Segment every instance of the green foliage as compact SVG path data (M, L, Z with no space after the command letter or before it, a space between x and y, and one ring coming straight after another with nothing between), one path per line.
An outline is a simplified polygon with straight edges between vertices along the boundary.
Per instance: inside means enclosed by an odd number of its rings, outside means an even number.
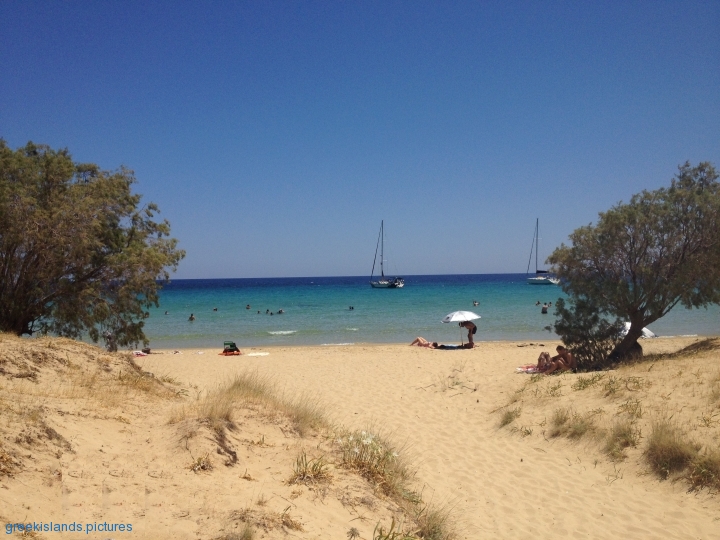
M689 309L720 302L720 186L714 166L709 163L701 163L694 167L684 163L669 187L635 194L627 204L620 203L600 215L597 224L578 228L570 236L572 246L560 245L548 259L559 277L573 307L569 311L582 317L573 331L573 318L560 316L560 334L581 335L591 321L585 313L594 310L598 316L595 326L601 335L603 329L613 325L608 319L621 318L630 321L631 327L627 335L615 346L612 355L617 358L623 358L637 342L644 327L662 317L679 303ZM605 349L604 345L599 348L599 354Z
M142 329L150 305L157 305L159 288L169 279L169 269L175 270L185 253L177 248L177 240L169 238L170 228L168 221L153 221L158 209L153 202L139 208L141 196L130 192L135 179L132 171L124 168L114 172L102 171L97 165L74 163L67 150L53 150L47 146L30 143L14 152L0 138L0 330L17 334L50 333L75 338L87 334L96 342L102 334L110 337L109 346L148 343Z
M563 342L572 352L577 362L578 370L587 370L603 366L610 353L620 341L620 332L623 327L623 323L620 319L610 322L599 314L598 310L584 298L577 298L571 299L571 304L568 308L564 299L558 298L556 305L556 313L558 317L555 323L555 331L561 338Z

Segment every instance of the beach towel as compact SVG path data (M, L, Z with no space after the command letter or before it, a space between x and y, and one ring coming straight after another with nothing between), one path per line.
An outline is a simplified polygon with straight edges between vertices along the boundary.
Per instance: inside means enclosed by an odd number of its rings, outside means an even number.
M541 371L539 370L535 364L530 364L528 365L520 366L516 368L516 372L521 373L531 373L529 374L537 373L541 373Z
M138 357L147 356L147 353L145 353L141 351L133 351L133 356Z
M223 351L219 353L219 355L228 356L240 355L243 354L239 351Z
M256 356L254 357L261 356L266 356L270 354L267 352L252 352L254 353L249 353L245 356Z

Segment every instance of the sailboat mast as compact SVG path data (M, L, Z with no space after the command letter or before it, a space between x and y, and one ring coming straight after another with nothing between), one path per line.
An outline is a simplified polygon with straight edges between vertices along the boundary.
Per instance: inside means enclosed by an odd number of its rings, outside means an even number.
M384 265L383 267L384 261L384 222L385 221L381 220L381 275L384 279Z
M539 218L536 218L536 229L535 233L536 241L535 251L536 259L536 275L538 272L538 252L539 232Z

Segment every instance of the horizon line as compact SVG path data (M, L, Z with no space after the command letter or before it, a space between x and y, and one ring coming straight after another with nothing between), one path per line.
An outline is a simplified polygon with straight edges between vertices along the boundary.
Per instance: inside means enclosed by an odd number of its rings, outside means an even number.
M263 277L225 277L203 278L170 278L168 282L179 281L208 280L222 280L245 279L316 279L339 278L352 278L371 279L371 276L349 275L329 275L327 276L285 276ZM516 276L537 275L533 272L496 272L494 273L467 273L445 274L406 274L396 276L398 277L424 277L455 276L503 276L518 275Z

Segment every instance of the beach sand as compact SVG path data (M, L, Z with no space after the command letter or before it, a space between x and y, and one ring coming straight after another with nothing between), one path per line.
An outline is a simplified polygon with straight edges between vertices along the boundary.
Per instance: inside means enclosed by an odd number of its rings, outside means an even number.
M331 441L316 433L298 438L282 420L271 421L253 411L241 412L228 436L228 447L238 455L235 463L219 446L209 427L167 421L206 392L229 383L238 374L254 373L271 378L280 396L305 396L319 403L337 426L379 432L397 444L416 469L416 483L424 501L449 509L459 538L720 538L720 499L704 490L689 491L686 481L658 480L643 460L644 439L620 461L610 461L596 438L549 437L552 412L564 406L597 419L598 428L608 428L632 399L642 403L645 411L636 422L645 437L653 420L669 412L707 446L717 448L720 434L718 411L709 394L720 377L720 350L709 350L675 360L660 360L605 374L625 382L609 396L599 386L579 391L571 388L581 374L534 378L514 372L517 366L535 361L542 350L553 351L558 342L480 342L473 350L439 351L401 345L247 348L243 356L218 356L218 349L158 351L135 361L162 381L176 396L82 398L57 391L39 390L43 384L20 378L2 379L2 399L44 409L44 425L51 426L73 450L39 451L29 458L18 455L18 447L32 455L31 445L5 443L5 450L24 463L10 476L0 477L0 518L4 523L28 520L133 523L133 533L62 535L67 538L227 538L247 521L255 524L257 538L345 538L353 526L368 540L379 520L387 527L399 510L361 478L333 466L329 482L305 485L288 483L296 456L305 450L310 458L325 455L332 462ZM695 337L643 341L646 353L669 353L696 342ZM189 464L207 453L214 466L210 471L191 472ZM517 420L499 428L501 415L511 407L520 409Z

